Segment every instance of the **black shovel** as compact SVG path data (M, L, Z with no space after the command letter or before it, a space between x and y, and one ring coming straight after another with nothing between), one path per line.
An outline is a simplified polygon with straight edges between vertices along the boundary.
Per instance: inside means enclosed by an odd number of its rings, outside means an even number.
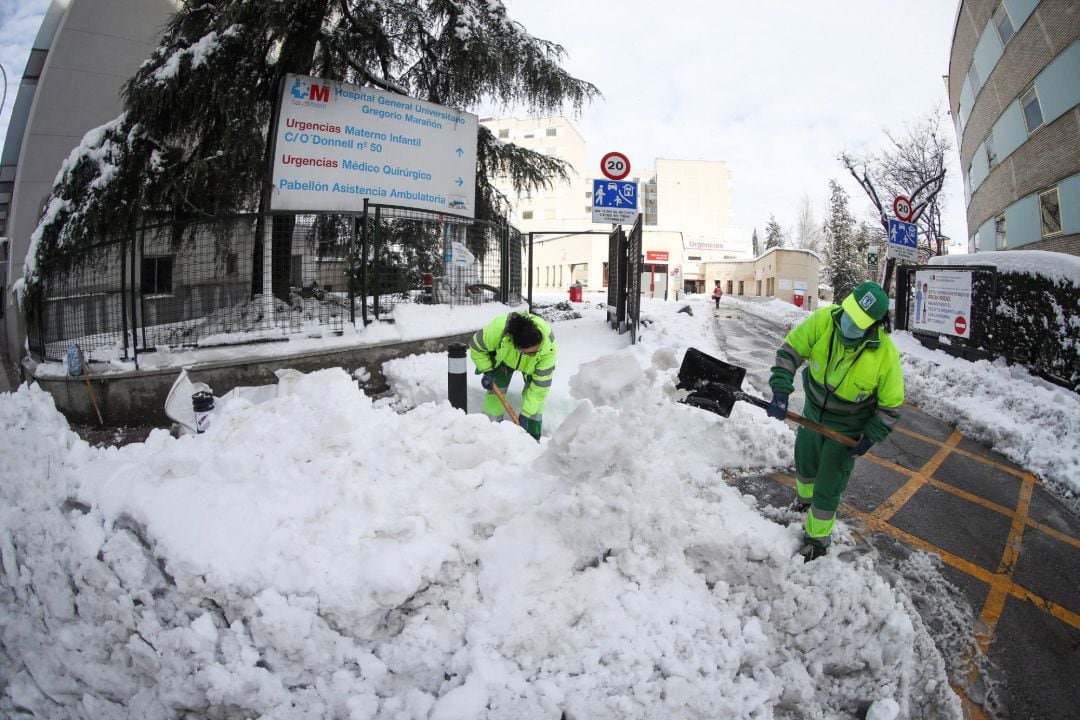
M688 348L680 368L677 388L690 391L683 403L715 413L723 417L729 417L735 402L741 400L767 410L769 402L743 392L741 388L746 372L745 368L727 363L693 348ZM789 411L786 415L787 419L850 447L857 446L857 440Z

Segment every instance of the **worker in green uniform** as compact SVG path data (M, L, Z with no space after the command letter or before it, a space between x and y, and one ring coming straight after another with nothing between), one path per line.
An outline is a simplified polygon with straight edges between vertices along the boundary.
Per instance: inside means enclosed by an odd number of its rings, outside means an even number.
M804 544L800 553L807 562L827 553L836 513L857 457L866 453L874 443L882 442L897 424L904 399L904 386L898 349L882 327L888 312L888 296L876 282L863 282L837 306L826 306L816 311L791 331L777 352L770 379L772 396L767 415L781 420L786 417L789 395L794 389L794 374L804 362L808 363L802 374L805 394L804 416L859 441L853 449L802 426L797 430L795 448L795 465L798 497L796 507L807 512L804 529Z
M543 407L554 376L557 348L553 331L544 319L531 313L514 311L497 317L482 329L476 332L470 341L470 354L477 373L482 375L481 384L487 390L482 411L492 420L501 421L504 413L503 405L491 389L495 386L505 392L515 371L521 372L524 378L519 424L538 441L541 435Z

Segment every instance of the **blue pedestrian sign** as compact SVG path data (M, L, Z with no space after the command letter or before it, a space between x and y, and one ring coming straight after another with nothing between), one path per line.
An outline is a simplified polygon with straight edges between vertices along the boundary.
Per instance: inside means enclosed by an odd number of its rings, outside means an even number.
M638 202L637 183L630 181L619 181L604 179L593 180L592 222L617 224L634 222L638 213Z
M917 260L917 224L905 222L895 219L889 219L889 256L906 260Z

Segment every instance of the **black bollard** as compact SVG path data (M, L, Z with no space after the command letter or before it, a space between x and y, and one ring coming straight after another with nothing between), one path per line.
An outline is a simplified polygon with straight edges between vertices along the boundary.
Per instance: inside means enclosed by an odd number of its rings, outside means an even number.
M448 398L452 407L467 412L467 367L466 354L467 346L463 343L449 343L448 358Z

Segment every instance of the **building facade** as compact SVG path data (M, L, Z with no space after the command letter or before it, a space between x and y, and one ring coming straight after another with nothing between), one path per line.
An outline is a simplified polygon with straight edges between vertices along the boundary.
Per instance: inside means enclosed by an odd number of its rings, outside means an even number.
M157 46L158 34L178 5L178 0L52 0L35 41L19 87L4 146L0 174L0 222L4 257L0 309L3 314L3 340L8 354L15 359L21 356L25 334L11 288L23 275L23 267L30 241L61 165L87 132L117 117L122 110L120 89Z
M592 187L599 174L587 166L587 141L565 117L530 118L482 118L480 122L501 139L569 162L569 180L518 198L505 178L496 180L497 187L512 200L511 223L526 233L534 233L534 286L541 292L566 292L575 281L590 290L601 289L605 281L610 223L592 223ZM651 177L631 176L626 179L638 183L639 205L644 224L643 249L647 296L673 299L685 292L704 292L705 279L700 270L701 263L751 257L751 245L731 225L731 173L723 161L657 159Z
M821 259L814 251L798 249L771 248L757 258L746 260L732 260L723 262L709 263L702 269L706 288L712 288L715 282L719 280L723 293L734 296L774 298L788 302L808 310L816 310L819 306L819 294Z
M968 247L970 252L1022 248L1048 250L1080 255L1080 8L1075 0L961 0L953 34L947 83L951 113L956 127L967 204Z

